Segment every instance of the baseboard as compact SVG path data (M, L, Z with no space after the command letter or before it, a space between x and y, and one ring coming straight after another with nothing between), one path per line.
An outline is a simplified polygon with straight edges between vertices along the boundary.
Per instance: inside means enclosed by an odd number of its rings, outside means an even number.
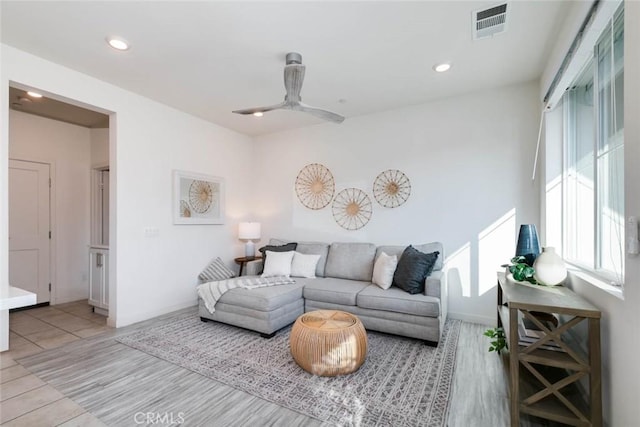
M52 297L52 305L64 304L66 303L78 301L87 300L88 296L87 291L81 292L65 292L64 293L56 294L54 299Z
M39 303L32 305L20 307L13 308L8 311L11 313L37 308L49 306L50 304L49 302L45 302L43 303Z
M485 325L490 326L495 328L497 320L497 316L493 317L482 316L465 313L458 313L449 311L446 316L449 318L460 320L467 322Z
M126 316L118 315L114 316L115 313L110 312L108 323L114 323L116 328L127 326L136 323L176 311L195 306L198 302L195 300L190 300L179 304L142 312L141 311L137 311L131 315L124 315Z

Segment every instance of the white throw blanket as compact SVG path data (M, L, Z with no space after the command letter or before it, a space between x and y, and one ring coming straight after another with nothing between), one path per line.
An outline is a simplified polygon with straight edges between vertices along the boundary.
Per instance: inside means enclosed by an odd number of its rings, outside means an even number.
M296 281L286 276L263 277L255 276L244 276L224 280L208 282L198 286L197 291L198 295L203 299L206 307L211 313L215 312L215 305L222 295L229 290L236 288L240 288L251 289L277 285L292 284Z

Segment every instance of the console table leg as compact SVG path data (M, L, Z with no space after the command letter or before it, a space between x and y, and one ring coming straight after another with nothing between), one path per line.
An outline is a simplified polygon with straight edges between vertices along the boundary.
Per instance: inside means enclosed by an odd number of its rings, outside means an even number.
M596 318L589 318L589 355L591 371L589 376L590 380L590 397L591 425L595 427L601 427L602 423L601 376L601 359L600 336L600 319Z
M514 427L519 427L519 375L518 344L519 340L518 333L518 310L509 308L509 335L508 339L509 349L510 373L510 404L511 426Z

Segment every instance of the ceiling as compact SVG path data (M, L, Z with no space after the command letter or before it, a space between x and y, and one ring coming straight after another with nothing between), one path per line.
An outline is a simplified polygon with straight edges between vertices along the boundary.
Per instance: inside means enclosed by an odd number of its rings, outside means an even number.
M260 118L233 114L232 110L276 104L284 98L283 69L286 52L300 52L307 69L301 94L303 102L351 117L413 105L468 92L538 79L571 3L566 1L509 1L507 32L488 39L473 40L471 32L471 12L496 5L495 1L355 1L291 1L111 2L0 1L2 42L132 91L220 125L248 135L257 135L321 123L320 119L299 112L272 111ZM126 52L115 51L105 43L106 36L121 36L132 45ZM441 62L451 62L451 71L436 74L431 67Z
M28 95L26 90L10 87L9 90L9 105L11 109L48 118L90 128L109 128L109 116L101 113L49 98L35 98Z

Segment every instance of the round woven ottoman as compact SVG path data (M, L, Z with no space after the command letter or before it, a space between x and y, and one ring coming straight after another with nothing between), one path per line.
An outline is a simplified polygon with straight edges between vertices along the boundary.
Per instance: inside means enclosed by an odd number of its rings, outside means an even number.
M290 348L292 356L298 365L309 373L320 376L333 376L347 374L354 372L362 365L366 357L367 349L367 337L365 329L359 318L349 313L335 310L319 310L306 313L300 316L293 325L290 337Z

